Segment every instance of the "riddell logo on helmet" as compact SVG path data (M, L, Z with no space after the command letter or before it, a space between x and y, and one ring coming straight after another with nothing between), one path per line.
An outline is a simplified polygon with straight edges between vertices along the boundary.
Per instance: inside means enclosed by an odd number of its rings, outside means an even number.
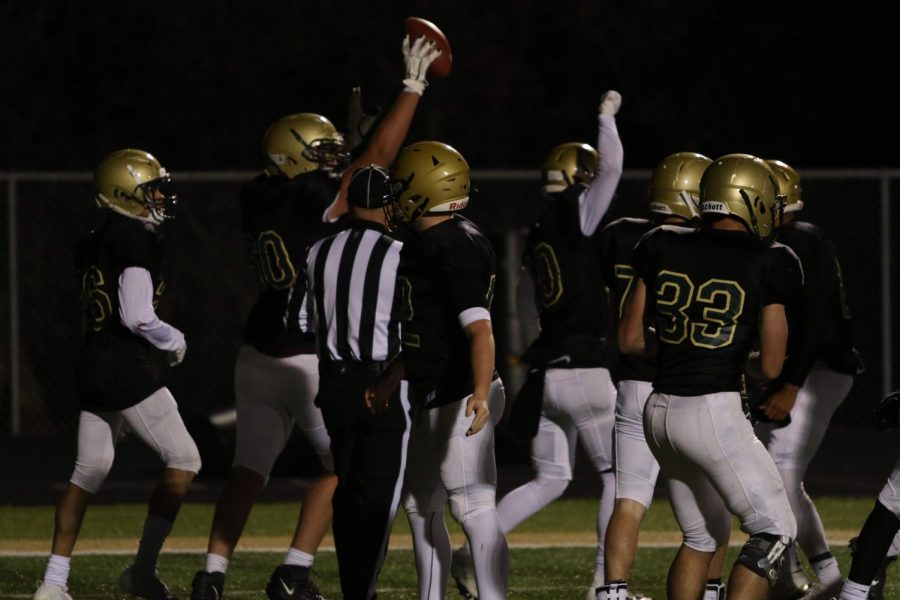
M466 207L468 203L468 199L467 198L463 200L455 201L451 202L448 207L448 210L458 210L462 209Z

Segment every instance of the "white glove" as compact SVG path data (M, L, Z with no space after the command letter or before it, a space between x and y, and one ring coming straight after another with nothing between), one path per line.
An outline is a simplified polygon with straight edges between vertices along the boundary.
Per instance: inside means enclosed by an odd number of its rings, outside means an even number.
M609 90L602 95L598 111L600 115L608 115L612 116L616 115L620 108L622 102L622 98L621 94L614 90Z
M167 364L171 367L179 365L184 359L187 349L186 342L183 342L179 347L166 353L166 358Z
M413 92L421 96L427 85L426 75L429 67L440 55L441 51L436 48L434 40L428 40L423 36L417 37L411 46L408 34L403 41L402 49L406 68L406 78L402 81L405 86L404 91Z

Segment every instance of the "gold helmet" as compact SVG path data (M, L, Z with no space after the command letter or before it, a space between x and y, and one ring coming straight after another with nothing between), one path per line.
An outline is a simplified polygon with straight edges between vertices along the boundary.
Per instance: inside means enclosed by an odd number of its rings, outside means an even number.
M678 152L665 157L656 168L651 176L649 211L666 217L674 216L689 220L700 217L699 199L700 181L705 170L713 161L707 157L696 152Z
M468 204L470 187L469 165L460 153L447 144L434 141L416 142L406 147L398 154L394 166L391 186L398 218L405 223L412 223L425 214L444 214L465 208Z
M784 204L783 211L786 213L802 210L804 204L801 196L802 190L800 183L800 176L791 166L779 160L766 160L766 162L775 174L781 191L784 196Z
M298 113L283 117L272 124L266 131L263 141L263 149L269 164L266 170L271 175L282 174L289 178L314 170L335 171L339 172L349 164L349 154L342 151L344 138L327 118L313 113Z
M569 142L557 146L550 151L542 166L542 191L549 194L563 191L578 182L587 183L593 179L597 171L599 156L598 152L588 144L573 142Z
M157 224L168 218L174 218L176 197L163 191L160 187L169 184L170 177L166 170L153 155L147 152L135 149L124 149L113 152L102 159L94 174L95 200L98 206L107 208L131 218Z
M775 228L780 222L780 216L783 200L775 175L769 166L762 159L746 154L729 154L714 161L703 174L700 185L701 212L705 215L725 215L735 217L744 223L751 233L764 240L771 238Z

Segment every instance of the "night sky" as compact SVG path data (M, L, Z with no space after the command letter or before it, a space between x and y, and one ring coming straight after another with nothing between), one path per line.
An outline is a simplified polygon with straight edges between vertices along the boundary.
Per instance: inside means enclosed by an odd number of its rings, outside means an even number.
M322 112L343 129L349 88L359 83L369 103L388 107L402 80L400 45L403 17L415 14L435 21L449 37L454 51L454 73L429 87L410 134L410 140L439 139L458 147L474 168L536 168L548 148L568 140L595 142L595 114L600 93L613 87L625 97L618 121L626 151L625 168L649 168L670 151L693 150L712 156L739 151L783 159L800 168L899 166L897 104L886 91L897 75L896 15L855 2L833 11L823 4L652 0L644 2L364 2L74 2L13 0L0 6L2 94L0 129L0 168L26 170L89 170L108 151L124 146L141 147L157 154L173 170L254 169L261 164L260 139L267 125L287 112Z

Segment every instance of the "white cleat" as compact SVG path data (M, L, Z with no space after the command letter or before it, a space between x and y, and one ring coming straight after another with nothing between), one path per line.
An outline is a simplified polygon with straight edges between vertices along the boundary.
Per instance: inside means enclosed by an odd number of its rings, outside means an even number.
M46 583L42 582L36 591L33 597L33 600L72 600L72 596L67 593L67 588L61 585Z
M124 591L140 598L147 600L177 600L177 598L161 580L156 571L150 572L137 569L132 564L123 571L118 580L118 586Z
M452 557L450 569L450 573L454 579L459 593L465 598L469 600L477 600L477 586L471 554L467 546L463 546L452 553Z

